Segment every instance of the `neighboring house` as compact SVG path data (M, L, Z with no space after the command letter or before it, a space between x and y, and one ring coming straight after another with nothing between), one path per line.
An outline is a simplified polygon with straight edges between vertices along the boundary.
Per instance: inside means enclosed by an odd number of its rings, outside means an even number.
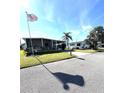
M38 51L47 50L54 50L58 49L57 45L60 44L64 43L66 41L57 40L45 38L31 38L32 44L34 51ZM25 41L25 45L23 45L24 49L30 50L31 52L31 45L30 38L21 38Z
M104 48L104 43L100 42L97 42L98 46L97 44L98 48Z
M83 41L73 42L69 43L70 50L71 49L89 49L91 47L89 43L88 44L86 40ZM98 42L97 41L98 45L97 47L100 48L104 48L104 43Z
M77 42L71 42L69 45L72 50L72 48L77 49L85 49L90 47L90 45L86 44L86 41L79 41Z

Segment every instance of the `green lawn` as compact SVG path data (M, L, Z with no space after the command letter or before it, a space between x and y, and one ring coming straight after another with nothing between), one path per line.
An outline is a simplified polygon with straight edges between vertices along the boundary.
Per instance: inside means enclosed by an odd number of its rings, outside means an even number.
M64 52L54 53L48 54L44 54L36 56L40 61L40 63L35 57L31 56L28 57L24 56L24 51L21 50L20 53L20 68L24 68L32 66L38 65L42 63L45 64L43 63L47 63L61 60L75 57L73 56L72 56L69 54Z
M91 49L81 50L77 49L73 51L77 52L88 53L93 53L100 52L104 52L104 49L93 50Z

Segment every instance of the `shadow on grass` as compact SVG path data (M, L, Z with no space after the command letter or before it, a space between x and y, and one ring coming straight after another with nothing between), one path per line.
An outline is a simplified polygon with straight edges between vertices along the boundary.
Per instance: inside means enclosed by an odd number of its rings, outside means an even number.
M58 51L52 50L54 51L51 50L49 51L44 51L37 54L38 55L49 54L56 53L60 53L64 51Z
M97 52L104 52L104 49L98 49Z
M75 58L75 56L74 56L67 58L57 60L53 61L46 62L44 63L39 59L37 58L39 57L34 56L34 58L38 60L39 64L36 64L23 67L20 67L20 69L22 69L35 66L40 65L46 64L49 63L53 63L59 61L65 60L73 58Z

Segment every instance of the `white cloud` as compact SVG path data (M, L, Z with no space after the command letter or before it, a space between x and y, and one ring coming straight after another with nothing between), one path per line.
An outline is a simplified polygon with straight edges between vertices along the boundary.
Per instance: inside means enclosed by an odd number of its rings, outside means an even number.
M90 32L93 27L90 25L84 25L82 26L81 26L83 31L86 32Z
M53 39L58 40L56 39L60 40L61 38L54 36L53 36L45 31L31 31L31 37L34 38L44 38ZM28 38L29 38L29 32L27 31L25 32L23 31L19 34L21 35L20 38L25 38L23 37Z
M54 5L48 2L46 2L44 6L45 17L46 19L47 20L51 22L55 21L54 20Z
M79 35L80 33L80 31L78 30L70 30L72 31L68 31L72 33L72 35Z
M44 37L48 38L49 37L48 34L40 31L31 31L30 34L31 32L31 37ZM29 32L28 31L24 32L25 31L21 32L21 38L24 37L29 37Z
M53 10L51 9L49 10L47 10L46 15L46 20L52 22L54 21L53 12Z
M87 0L87 3L83 6L85 6L81 12L80 13L79 20L80 18L80 25L87 24L89 24L90 20L91 21L89 17L88 16L91 12L92 10L97 4L100 0L95 0L94 2L90 3L89 4ZM91 1L90 0L90 2L91 2Z

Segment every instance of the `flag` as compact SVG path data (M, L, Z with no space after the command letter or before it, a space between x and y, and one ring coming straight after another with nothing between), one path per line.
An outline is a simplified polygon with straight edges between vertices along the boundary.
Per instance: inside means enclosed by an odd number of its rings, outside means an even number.
M27 20L31 22L39 20L38 19L38 17L36 15L32 14L27 14Z

